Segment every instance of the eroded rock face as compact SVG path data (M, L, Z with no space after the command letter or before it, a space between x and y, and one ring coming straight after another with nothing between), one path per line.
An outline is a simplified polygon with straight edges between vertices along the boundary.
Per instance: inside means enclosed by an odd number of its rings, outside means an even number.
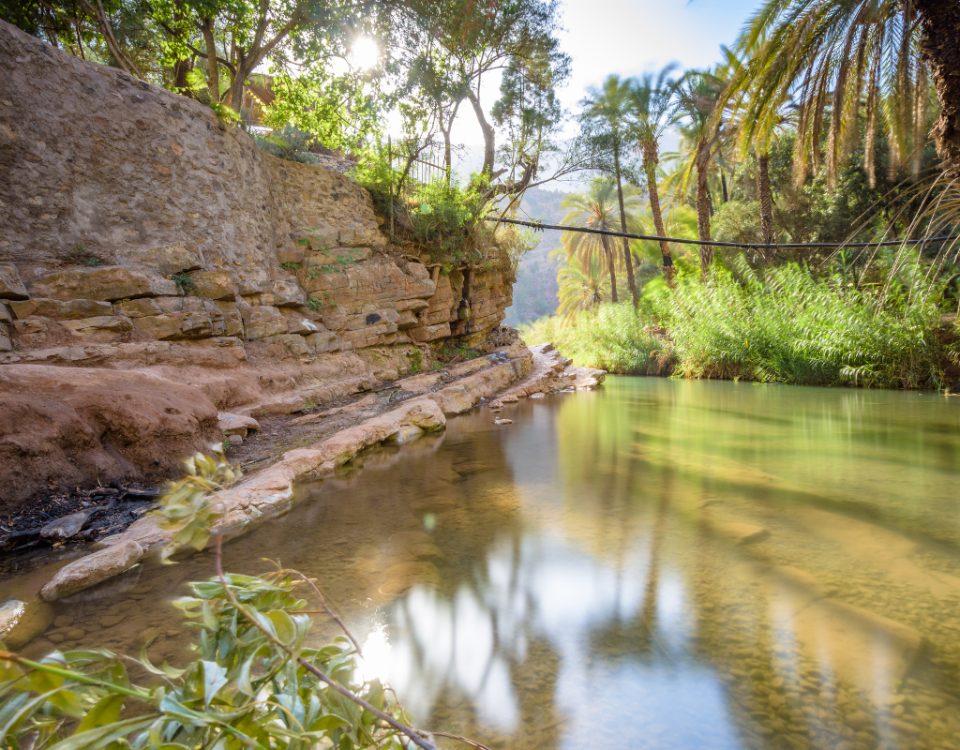
M147 476L162 478L178 470L185 452L205 449L219 437L216 408L200 389L141 370L120 370L25 365L0 368L0 456L4 485L2 496L10 508L44 487L79 486L98 476L131 479Z
M325 168L281 160L260 151L245 133L225 126L202 104L135 80L117 70L84 62L0 22L0 60L6 72L0 85L0 357L0 406L15 410L0 425L0 512L54 482L79 484L169 471L182 457L216 437L215 411L292 410L307 399L320 403L400 373L411 352L454 336L474 347L484 341L511 302L512 269L504 256L493 247L481 267L444 271L423 251L390 245L367 192L345 175ZM163 397L175 402L172 426L160 419ZM53 446L46 465L36 456L45 442ZM62 368L83 368L103 375L65 373Z

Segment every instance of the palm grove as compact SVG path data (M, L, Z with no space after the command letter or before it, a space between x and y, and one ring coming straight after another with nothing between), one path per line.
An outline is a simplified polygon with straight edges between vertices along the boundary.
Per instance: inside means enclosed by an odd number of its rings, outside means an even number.
M960 8L953 3L808 0L768 0L745 22L741 36L708 71L667 69L633 78L609 77L582 102L581 139L596 176L585 192L565 198L565 224L638 233L753 245L740 251L565 232L556 253L560 258L558 315L526 328L527 339L551 339L577 361L618 371L820 384L853 384L898 387L943 387L957 380L957 242L932 239L953 235L957 214L960 61L953 59L960 44ZM777 243L868 243L897 237L931 240L897 247L777 248ZM663 153L664 135L679 134L679 152Z

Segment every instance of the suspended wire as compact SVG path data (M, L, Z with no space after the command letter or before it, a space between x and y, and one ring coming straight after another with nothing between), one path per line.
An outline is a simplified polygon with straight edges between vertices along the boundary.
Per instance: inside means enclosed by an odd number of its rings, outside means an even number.
M910 245L921 245L936 242L954 241L960 239L960 235L949 235L910 239L903 239L866 242L817 242L795 243L748 243L693 239L623 232L602 229L551 224L535 221L527 221L507 218L485 217L485 221L511 224L529 227L541 231L546 229L586 233L633 239L701 246L758 250L779 249L828 249L851 248L871 248Z

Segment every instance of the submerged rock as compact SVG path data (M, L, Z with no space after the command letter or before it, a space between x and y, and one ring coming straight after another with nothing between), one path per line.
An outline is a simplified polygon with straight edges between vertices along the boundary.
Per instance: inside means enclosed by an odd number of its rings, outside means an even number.
M136 541L126 541L106 548L75 560L59 570L51 580L41 588L40 597L46 601L53 601L91 587L129 569L140 561L145 551Z

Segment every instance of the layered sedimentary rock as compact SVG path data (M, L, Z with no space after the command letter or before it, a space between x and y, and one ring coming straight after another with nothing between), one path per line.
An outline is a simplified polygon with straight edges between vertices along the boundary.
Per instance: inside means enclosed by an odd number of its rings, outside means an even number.
M80 61L0 22L0 238L0 504L2 512L49 486L169 474L184 455L220 437L215 413L227 409L256 414L288 410L348 395L422 364L433 346L452 338L479 346L500 322L511 299L512 270L506 256L493 246L475 267L447 268L432 260L428 250L391 245L366 191L338 171L278 159L258 150L247 133L225 125L204 105L138 81L117 70Z

